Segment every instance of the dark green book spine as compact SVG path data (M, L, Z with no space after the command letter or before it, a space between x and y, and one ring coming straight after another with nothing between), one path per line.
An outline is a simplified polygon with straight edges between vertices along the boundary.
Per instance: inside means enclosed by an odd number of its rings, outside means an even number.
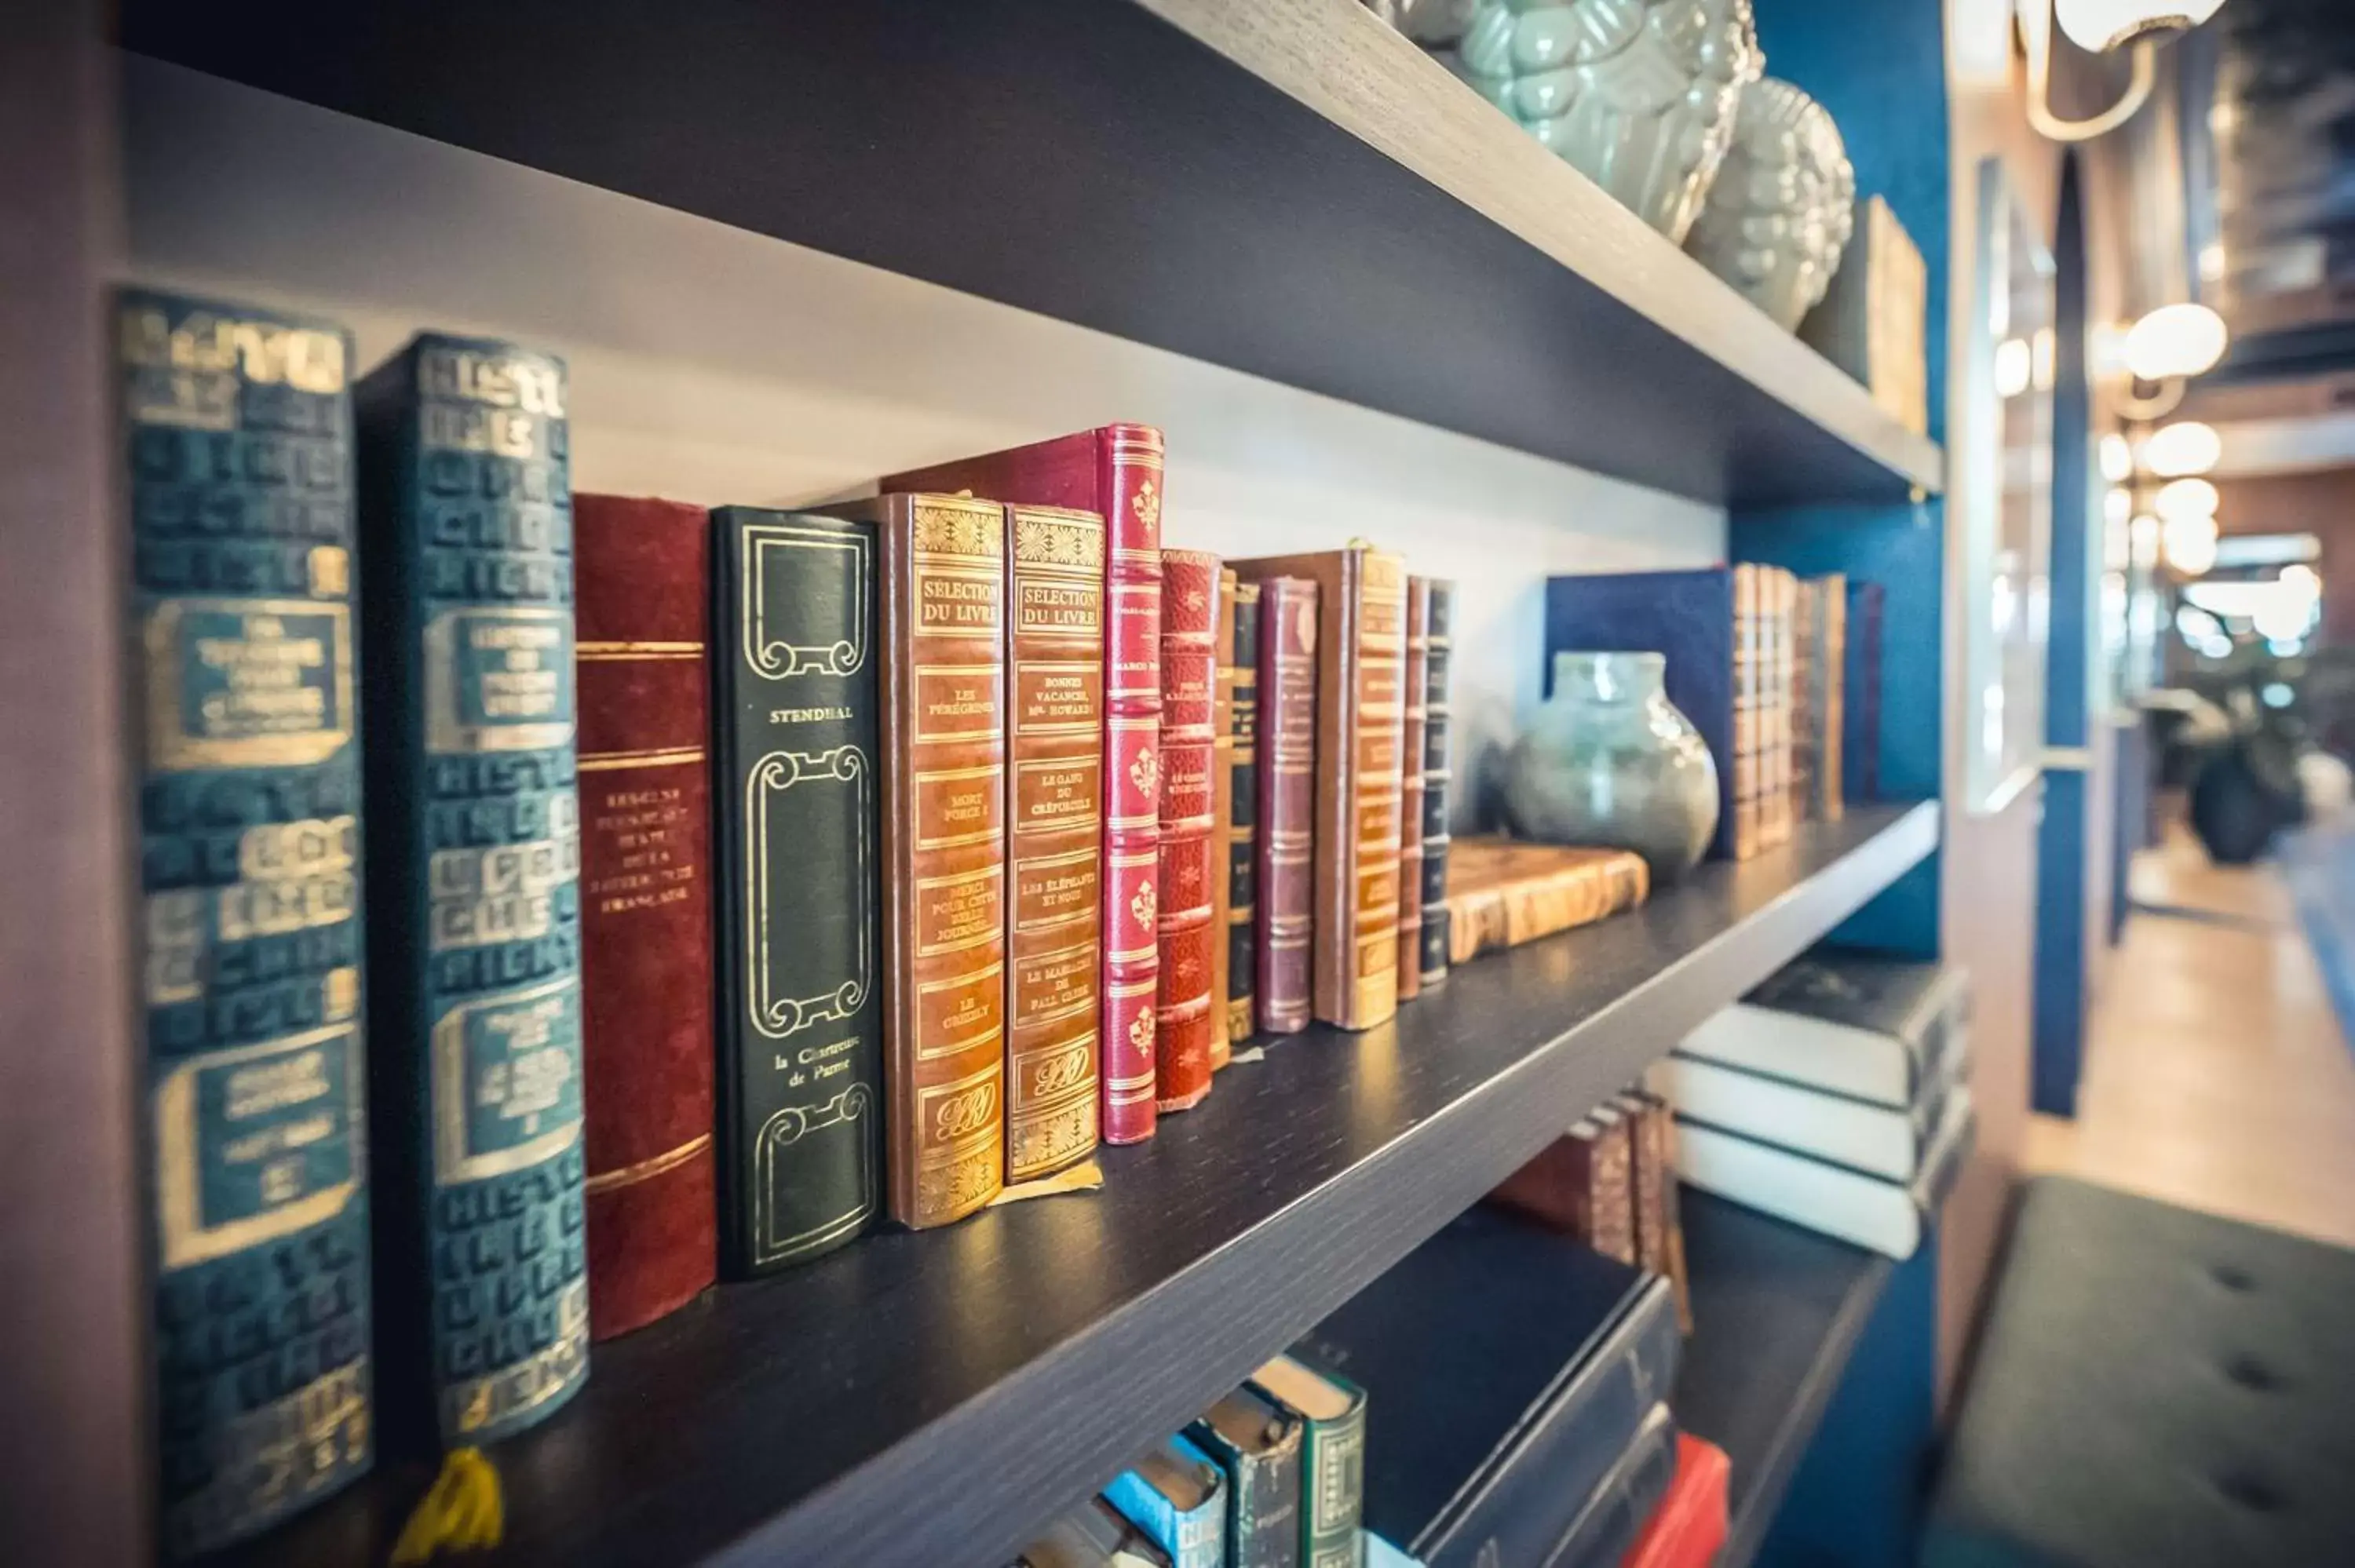
M876 538L870 523L730 506L714 513L715 840L720 894L718 1030L722 1235L728 1272L741 1277L829 1252L866 1229L881 1204L881 1013L877 975L880 939Z
M134 291L116 300L116 367L123 402L142 715L140 812L146 1136L152 1188L160 1535L166 1556L192 1555L247 1536L364 1473L373 1458L358 870L359 780L355 730L350 339L337 325Z
M1361 1393L1348 1414L1333 1419L1309 1421L1303 1442L1301 1519L1303 1568L1361 1568L1359 1528L1362 1513L1367 1402Z
M485 1445L542 1420L577 1392L588 1373L589 1326L583 1181L572 554L564 367L559 361L503 343L423 334L360 384L368 788L377 807L367 840L371 889L371 1007L378 1281L388 1442Z

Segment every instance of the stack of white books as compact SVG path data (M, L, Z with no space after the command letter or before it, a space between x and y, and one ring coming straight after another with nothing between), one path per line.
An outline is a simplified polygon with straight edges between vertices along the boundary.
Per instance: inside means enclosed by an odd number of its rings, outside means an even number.
M1968 1082L1968 985L1963 972L1945 966L1826 953L1801 959L1701 1025L1654 1069L1651 1086L1677 1108L1678 1172L1686 1182L1732 1201L1902 1260L1913 1254L1971 1148L1976 1125Z

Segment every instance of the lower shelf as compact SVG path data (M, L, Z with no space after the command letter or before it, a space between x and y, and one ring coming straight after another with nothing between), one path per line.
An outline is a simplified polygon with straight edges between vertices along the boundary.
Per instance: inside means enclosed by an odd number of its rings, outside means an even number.
M1368 1284L1704 1019L1798 954L1935 848L1939 809L1931 803L1859 807L1741 865L1712 863L1639 910L1467 965L1388 1022L1356 1035L1319 1027L1269 1045L1264 1061L1230 1067L1202 1107L1167 1119L1148 1144L1104 1151L1102 1192L1013 1203L937 1233L875 1234L812 1265L756 1283L725 1285L662 1322L594 1351L590 1382L570 1407L494 1452L508 1489L504 1564L1003 1563L1038 1529ZM392 1466L240 1552L238 1562L329 1568L378 1564L431 1470Z
M1731 1528L1721 1565L1741 1568L1754 1557L1894 1267L1890 1259L1687 1188L1682 1202L1696 1331L1688 1342L1672 1404L1681 1427L1724 1448L1732 1462Z

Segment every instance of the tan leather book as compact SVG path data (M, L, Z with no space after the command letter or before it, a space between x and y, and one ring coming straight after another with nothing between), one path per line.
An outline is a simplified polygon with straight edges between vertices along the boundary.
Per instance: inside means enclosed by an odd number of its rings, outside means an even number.
M1627 1119L1608 1107L1598 1107L1492 1190L1486 1200L1581 1241L1598 1253L1632 1266L1636 1261L1633 1173L1633 1142Z
M1648 870L1639 855L1623 850L1537 844L1488 835L1454 839L1449 854L1446 881L1451 965L1593 922L1644 903L1649 892Z
M1005 509L996 503L956 496L896 493L822 509L875 524L880 558L877 583L881 686L883 948L887 1188L890 1217L915 1229L947 1224L983 1208L1003 1187L1007 888Z
M1424 764L1431 588L1428 577L1410 577L1406 602L1401 757L1399 947L1397 993L1401 1001L1419 995L1422 983L1422 948Z
M1313 1011L1316 1018L1346 1029L1364 1029L1395 1015L1398 995L1401 818L1404 696L1406 574L1401 557L1355 546L1343 550L1231 562L1244 581L1295 577L1316 582L1323 606L1319 617L1313 866Z
M1008 576L1007 657L1012 682L1007 778L1012 893L1007 904L1007 1181L1026 1181L1073 1164L1097 1146L1104 579L1103 520L1092 511L1009 505L1007 513Z
M1214 655L1212 787L1213 814L1209 848L1212 894L1209 1058L1214 1072L1230 1064L1231 1046L1231 1019L1227 1002L1230 991L1231 953L1227 935L1230 926L1232 892L1229 874L1233 822L1231 779L1236 742L1233 717L1238 674L1233 660L1238 580L1236 572L1223 567L1220 573Z

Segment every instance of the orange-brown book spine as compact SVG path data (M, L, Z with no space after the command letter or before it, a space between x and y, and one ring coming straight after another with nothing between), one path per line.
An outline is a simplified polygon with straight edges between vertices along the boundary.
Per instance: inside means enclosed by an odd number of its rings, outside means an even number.
M1007 902L1007 1181L1028 1181L1084 1159L1098 1143L1098 1022L1101 937L1103 590L1103 522L1093 512L1012 505L1007 509L1008 577L1007 649L1012 688L1007 781L1013 890Z
M1203 551L1162 551L1162 679L1158 936L1160 952L1156 998L1156 1104L1163 1114L1188 1108L1208 1094L1211 1084L1211 953L1214 937L1212 870L1215 641L1220 561Z
M878 526L882 700L885 1034L889 1113L884 1138L890 1216L913 1229L947 1224L982 1208L1002 1189L1005 1165L1006 784L1005 509L995 503L945 495L892 494L832 510L871 518Z
M1394 1016L1397 1004L1400 820L1404 701L1406 575L1401 558L1358 546L1341 551L1235 561L1239 576L1255 581L1291 575L1316 582L1320 597L1313 865L1313 1005L1316 1017L1346 1029L1361 1030Z
M1540 845L1487 837L1457 839L1451 848L1447 888L1452 963L1459 963L1595 921L1643 903L1649 892L1648 871L1642 859L1629 852L1597 848Z

